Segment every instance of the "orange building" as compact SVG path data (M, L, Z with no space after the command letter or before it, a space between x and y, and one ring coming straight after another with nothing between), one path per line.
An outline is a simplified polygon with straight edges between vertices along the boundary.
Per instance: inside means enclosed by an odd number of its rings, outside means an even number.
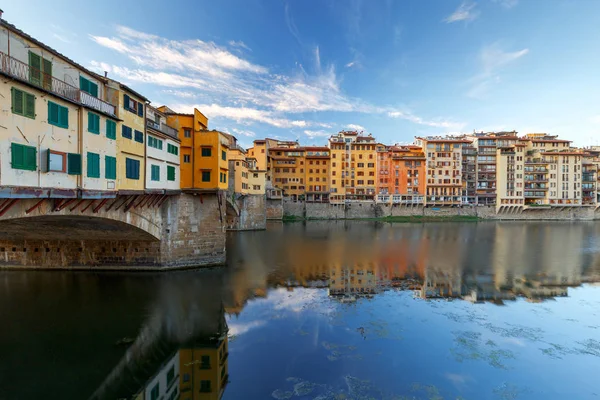
M305 192L305 149L298 147L275 147L270 149L268 154L269 164L268 170L271 175L271 182L273 186L282 190L284 196L290 197L292 201L304 200Z
M378 174L377 185L378 194L377 201L386 203L391 202L397 204L423 204L425 191L425 157L420 147L416 146L391 146L377 145Z
M305 172L306 202L329 202L329 177L330 155L329 148L325 147L303 147L305 154L305 161L306 165Z

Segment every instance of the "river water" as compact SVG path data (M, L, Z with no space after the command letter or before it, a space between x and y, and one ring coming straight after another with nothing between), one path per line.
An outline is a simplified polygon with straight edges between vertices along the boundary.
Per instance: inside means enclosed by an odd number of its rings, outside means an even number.
M2 271L0 277L0 399L320 399L600 399L600 264L600 223L501 222L401 224L357 221L317 222L272 224L266 232L231 233L228 238L228 267L167 273L121 273Z

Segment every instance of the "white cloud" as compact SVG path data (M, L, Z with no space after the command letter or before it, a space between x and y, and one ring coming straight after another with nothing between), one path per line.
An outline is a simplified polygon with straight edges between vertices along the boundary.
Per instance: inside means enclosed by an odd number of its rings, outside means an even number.
M314 47L315 73L309 75L299 63L298 69L289 75L273 73L267 68L232 53L226 48L215 43L198 40L174 41L119 25L114 36L90 36L95 43L118 52L128 58L129 62L125 66L99 61L91 61L91 68L101 73L105 70L113 77L129 84L138 83L162 87L161 92L180 99L178 107L190 111L195 105L209 117L229 119L243 124L262 123L281 128L332 128L330 123L310 122L300 118L293 118L293 114L312 112L345 112L379 114L385 115L396 111L392 108L374 105L357 98L347 96L342 90L334 65L322 65L322 55L319 47ZM439 126L439 122L425 120L410 113L388 114L395 118L402 118L422 125ZM241 47L243 42L228 41L229 46ZM360 54L351 48L356 60L360 60ZM295 26L290 18L289 25L293 33Z
M509 9L517 5L518 4L518 0L491 0L495 3L496 3L500 4L503 7Z
M479 12L473 9L476 7L476 3L472 2L464 1L460 5L453 13L443 20L448 23L452 23L462 21L467 21L465 22L471 21L475 19L479 16Z
M246 323L237 321L230 318L227 325L229 329L228 336L238 336L248 332L248 331L259 328L266 325L266 321L259 320L247 322Z
M244 136L249 137L256 137L256 136L255 132L248 130L239 129L235 128L232 128L232 130L235 134Z
M304 134L311 138L322 137L327 137L333 135L331 134L333 133L322 130L306 130L305 129Z
M349 124L345 126L347 128L354 131L363 131L366 129L363 126L355 124Z
M471 89L467 92L467 96L476 98L480 98L484 97L492 87L500 83L501 79L498 72L529 53L529 49L525 48L520 50L511 52L503 50L498 42L484 47L479 52L479 60L481 72L477 75L470 79Z
M242 41L239 41L231 40L227 43L232 47L237 48L241 48L250 51L252 51L253 50Z
M391 111L387 113L389 117L402 119L421 125L439 128L456 129L462 129L465 125L464 123L448 121L426 120L420 117L401 111Z
M57 33L53 33L52 36L57 39L65 43L70 44L72 43L72 41L61 35Z

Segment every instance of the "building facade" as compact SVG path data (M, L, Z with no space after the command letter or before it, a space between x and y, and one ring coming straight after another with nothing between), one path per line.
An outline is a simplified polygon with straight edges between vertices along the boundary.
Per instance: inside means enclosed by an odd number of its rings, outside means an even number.
M167 119L165 114L154 108L148 105L146 111L146 189L153 190L180 190L180 141L178 135L178 131L174 128L167 125Z

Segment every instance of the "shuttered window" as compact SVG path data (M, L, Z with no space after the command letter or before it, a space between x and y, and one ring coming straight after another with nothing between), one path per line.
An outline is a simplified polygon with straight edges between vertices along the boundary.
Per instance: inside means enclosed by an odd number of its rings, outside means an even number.
M116 139L116 122L108 119L106 121L106 134L107 138L112 139Z
M12 113L20 115L30 118L35 119L35 97L34 95L20 90L13 87L11 88L12 104Z
M140 162L141 161L128 158L126 158L126 178L138 180L140 176Z
M179 150L177 146L170 144L168 144L168 150L167 148L168 153L175 155L178 155L178 150Z
M81 173L81 155L79 154L73 153L69 153L67 156L67 171L69 175L80 175Z
M13 169L18 169L34 171L37 169L37 150L35 147L23 145L15 143L11 143L11 165Z
M98 85L95 83L81 76L80 77L80 89L85 92L95 97L98 97Z
M33 52L29 51L29 80L33 85L41 86L41 57Z
M150 136L149 135L147 139L148 143L148 146L151 147L161 150L163 149L163 140Z
M122 125L122 136L125 138L132 139L132 128L128 127L129 126Z
M100 158L99 154L88 152L87 155L87 177L94 178L100 178Z
M211 148L203 148L202 147L201 152L202 157L210 157L211 155Z
M138 103L138 113L137 111L138 116L139 116L143 117L144 113L144 105L142 103Z
M202 171L202 182L210 182L211 178L210 173L210 171Z
M99 134L100 132L100 119L99 115L96 114L91 112L88 112L88 130L90 133Z
M176 171L174 166L167 166L167 180L170 181L175 181Z
M226 153L227 155L226 151L222 151L222 160L226 160Z
M55 126L63 128L68 128L68 108L55 103L48 100L48 123Z
M105 178L108 179L116 179L116 158L111 156L105 156Z
M135 130L135 141L140 143L144 143L144 136L143 132Z
M154 181L159 181L160 179L160 166L155 165L151 165L151 180Z

